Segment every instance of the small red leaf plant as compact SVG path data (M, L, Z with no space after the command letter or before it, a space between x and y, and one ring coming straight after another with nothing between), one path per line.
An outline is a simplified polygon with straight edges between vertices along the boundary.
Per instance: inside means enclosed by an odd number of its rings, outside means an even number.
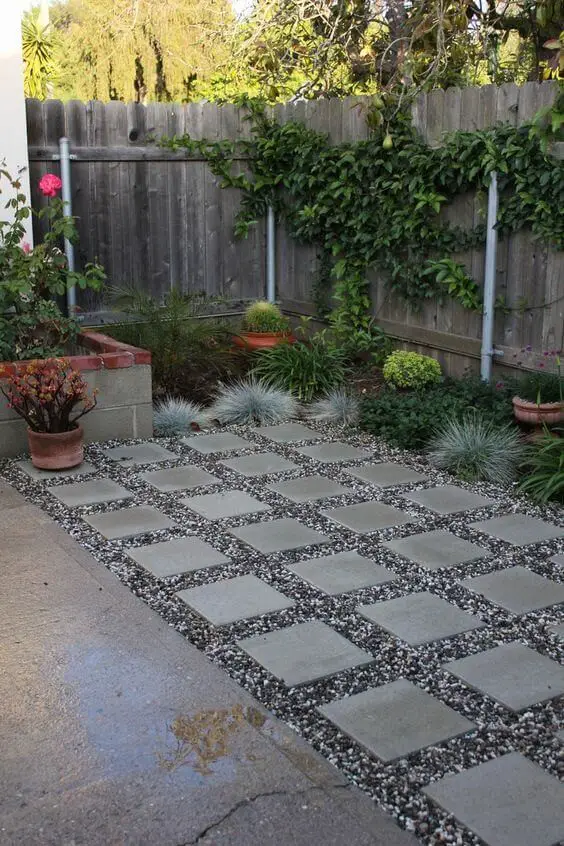
M51 358L33 361L6 375L6 386L0 389L8 401L9 407L25 420L32 431L51 434L67 432L77 428L79 419L94 408L96 404L96 390L90 394L86 382L81 373L73 368L68 358ZM79 411L72 417L73 411Z

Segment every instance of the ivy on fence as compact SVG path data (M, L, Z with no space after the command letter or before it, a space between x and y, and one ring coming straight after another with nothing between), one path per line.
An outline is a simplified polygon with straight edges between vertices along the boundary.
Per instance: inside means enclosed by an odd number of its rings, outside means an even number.
M222 186L242 189L241 207L236 221L236 232L243 237L271 204L286 223L289 233L300 242L316 245L324 258L325 284L332 287L337 306L332 315L335 328L345 331L366 329L370 324L371 307L367 277L368 270L376 266L390 288L417 309L428 298L451 296L466 308L481 309L479 286L451 256L484 242L484 223L466 231L445 221L440 211L462 193L487 189L492 171L497 171L500 194L498 228L501 236L525 227L558 249L564 249L564 167L544 151L542 138L528 124L517 127L506 125L475 132L459 131L446 136L441 147L431 149L413 128L409 115L379 98L367 118L372 130L369 140L332 145L327 136L296 122L280 124L268 116L263 102L245 101L252 130L251 140L210 142L185 136L160 139L160 145L205 156L214 174L222 179ZM236 171L234 155L248 156L249 175Z

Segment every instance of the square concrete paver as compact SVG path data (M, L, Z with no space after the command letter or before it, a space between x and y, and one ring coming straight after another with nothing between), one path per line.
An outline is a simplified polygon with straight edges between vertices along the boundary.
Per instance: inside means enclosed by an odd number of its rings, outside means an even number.
M320 590L332 595L353 591L369 586L386 583L396 579L397 575L354 551L347 551L299 562L288 567L288 569Z
M261 427L256 429L256 433L265 437L278 443L290 443L298 441L316 440L321 438L322 434L311 429L299 423L287 423L285 424Z
M386 542L382 544L394 552L427 569L432 570L451 567L477 559L490 556L490 552L482 547L459 538L447 531L439 530L414 535L404 538Z
M239 577L223 580L178 592L176 595L194 611L214 625L224 625L291 607L296 603L253 575L247 575Z
M226 467L248 477L253 477L265 475L273 473L280 473L299 469L298 465L290 461L275 453L266 452L230 459L226 459L220 463Z
M537 609L541 609L560 602L564 602L564 585L543 577L522 566L515 566L503 570L472 578L461 581L461 585L484 596L489 600L516 614L522 614Z
M196 537L183 537L166 541L128 549L127 555L158 578L163 578L228 563L230 559L209 544Z
M301 547L329 542L330 538L290 518L284 518L276 520L252 524L229 530L232 535L264 554L296 549Z
M424 792L434 801L468 827L489 846L554 846L564 838L564 784L516 751L454 775L448 775L424 788Z
M83 519L88 523L108 540L130 537L139 534L167 529L175 525L173 521L151 506L136 506L129 508L125 508L87 516Z
M564 640L564 623L559 625L549 626L549 630L558 637L563 640Z
M550 560L555 564L560 567L564 567L564 554L558 554L553 556L552 556Z
M531 544L564 536L564 529L525 514L515 513L471 524L471 528L517 546Z
M133 496L131 492L121 485L108 478L98 478L91 481L63 485L50 489L51 495L69 507L76 507L127 499Z
M335 441L332 442L300 448L297 451L303 455L322 463L333 463L369 458L373 455L373 450L362 449L342 442Z
M524 708L564 694L564 667L532 649L518 642L512 642L443 665L443 669L453 674L474 688L496 700L511 710L518 711Z
M131 446L125 446L103 449L102 452L109 458L114 461L118 462L124 466L132 466L178 459L178 455L157 444L149 443L143 443Z
M346 669L366 664L375 660L371 654L357 647L321 621L314 621L299 624L283 629L239 641L237 645L272 674L289 686L293 686L321 679Z
M23 460L14 463L17 467L33 479L40 481L52 481L71 476L93 473L97 468L89 462L83 462L79 465L75 467L62 470L53 471L43 470L35 467L30 460Z
M192 489L207 485L220 484L221 480L204 470L193 465L184 465L178 467L145 473L140 478L161 492L167 492Z
M361 615L410 644L416 645L446 638L484 626L483 622L476 617L468 614L445 600L429 592L418 592L394 599L360 606L357 610Z
M476 509L495 504L494 500L452 485L445 485L405 494L405 498L439 514L447 514Z
M352 489L344 486L332 480L325 477L316 475L298 478L280 482L267 486L269 490L273 491L295 502L299 503L351 493Z
M394 682L321 706L319 711L345 733L363 746L382 761L391 761L473 730L477 727L467 719L408 680L400 679Z
M368 502L321 511L322 515L346 528L358 533L367 533L390 527L401 525L414 520L411 516L396 508L379 502Z
M264 512L270 510L269 506L265 503L261 502L244 491L236 490L228 490L213 494L203 495L181 499L180 502L207 519L212 520L224 519L252 513Z
M203 454L210 454L218 452L225 452L238 450L248 448L254 446L251 442L237 435L227 432L214 433L215 434L186 437L182 438L181 442L185 445Z
M368 464L352 469L347 470L344 472L361 480L378 486L382 488L405 484L425 481L426 477L422 474L404 465L392 462L384 462L380 463Z

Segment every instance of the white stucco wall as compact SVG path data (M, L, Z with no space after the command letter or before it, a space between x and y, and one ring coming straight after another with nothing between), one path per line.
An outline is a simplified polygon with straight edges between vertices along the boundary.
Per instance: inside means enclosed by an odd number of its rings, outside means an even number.
M27 151L27 140L24 91L23 86L23 64L21 46L21 18L24 0L1 0L0 5L0 161L5 159L8 170L14 177L20 167L26 167L25 172L21 175L22 191L29 197L29 185ZM7 184L3 183L0 201L0 214L4 217L7 213L4 206L8 196L5 192ZM31 244L32 237L30 221L27 238Z

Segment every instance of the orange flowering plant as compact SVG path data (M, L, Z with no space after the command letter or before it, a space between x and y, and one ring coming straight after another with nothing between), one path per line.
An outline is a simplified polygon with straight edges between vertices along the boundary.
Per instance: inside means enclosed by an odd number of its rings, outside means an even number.
M31 362L6 376L6 386L0 389L8 401L9 407L26 421L30 429L36 432L51 433L66 432L76 428L78 419L93 409L96 404L96 391L89 395L87 383L80 372L72 368L68 358L50 358Z

